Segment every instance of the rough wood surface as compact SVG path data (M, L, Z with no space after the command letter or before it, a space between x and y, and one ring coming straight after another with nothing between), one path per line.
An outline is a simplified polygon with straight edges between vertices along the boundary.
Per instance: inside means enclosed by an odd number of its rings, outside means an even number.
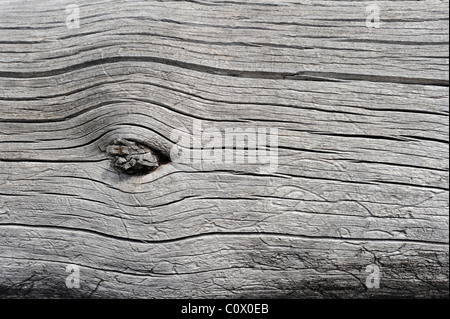
M449 293L449 150L448 29L449 1L376 1L380 8L380 28L366 28L366 1L86 1L3 0L0 4L0 256L0 297L100 297L104 298L249 297L321 298L326 297L448 297ZM118 138L142 142L166 156L176 141L170 137L174 130L193 131L193 120L201 120L205 127L278 128L278 171L262 174L254 164L199 166L170 162L145 175L128 175L116 170L106 149ZM66 27L66 6L75 2L80 8L80 28ZM368 289L366 266L377 265L382 273L380 289ZM80 289L66 287L67 264L80 266Z

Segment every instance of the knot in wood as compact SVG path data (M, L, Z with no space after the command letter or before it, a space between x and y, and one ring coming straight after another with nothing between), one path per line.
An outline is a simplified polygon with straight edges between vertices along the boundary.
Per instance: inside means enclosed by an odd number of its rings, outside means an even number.
M115 166L130 174L141 175L156 169L160 166L160 160L158 155L148 147L139 143L120 138L114 141L113 144L108 146L106 150L109 155L113 156L113 162Z

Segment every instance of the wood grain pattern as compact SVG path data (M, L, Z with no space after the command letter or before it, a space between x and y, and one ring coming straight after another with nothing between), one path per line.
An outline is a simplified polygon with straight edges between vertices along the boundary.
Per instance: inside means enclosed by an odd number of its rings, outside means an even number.
M0 232L0 296L4 298L47 297L145 298L264 297L307 298L432 297L449 298L449 176L448 1L376 1L381 10L381 28L366 28L366 7L372 2L358 1L79 1L80 28L70 29L66 27L66 6L73 1L4 0L0 5ZM140 141L167 156L176 141L170 136L176 130L193 133L193 120L222 131L228 128L278 128L278 170L274 173L261 173L256 164L200 166L169 162L148 175L136 176L123 174L114 167L105 149L118 138ZM381 289L366 288L366 266L374 264L381 268ZM68 264L80 266L80 289L68 289L65 284Z

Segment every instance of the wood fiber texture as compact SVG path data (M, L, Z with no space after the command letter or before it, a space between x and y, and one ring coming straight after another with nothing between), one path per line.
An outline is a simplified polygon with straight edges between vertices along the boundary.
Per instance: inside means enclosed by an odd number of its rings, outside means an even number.
M370 1L99 1L1 0L0 13L0 298L64 297L123 298L335 298L428 297L449 298L449 92L448 85L449 1L376 1L380 9L379 29L366 26ZM194 120L206 128L278 129L278 167L276 172L261 172L257 164L215 165L170 162L145 175L126 174L115 167L106 149L118 139L137 141L167 156L176 142L171 136L174 131L194 132ZM66 284L68 264L80 267L80 288L70 288ZM366 267L380 268L380 289L368 289ZM68 28L66 6L75 3L79 10L79 28Z

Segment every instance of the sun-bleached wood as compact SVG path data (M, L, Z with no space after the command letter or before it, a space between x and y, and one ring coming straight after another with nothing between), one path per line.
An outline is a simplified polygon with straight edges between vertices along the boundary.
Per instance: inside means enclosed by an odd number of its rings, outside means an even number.
M366 1L97 1L79 0L80 28L68 29L66 7L74 1L5 0L0 3L0 246L0 296L4 298L45 297L145 298L266 297L300 298L449 297L449 178L448 1L379 1L381 28L366 28ZM124 175L113 166L106 148L119 138L140 141L167 156L175 143L170 134L181 129L192 134L194 120L223 132L227 128L277 128L279 136L278 171L262 174L256 164L197 166L187 163L167 163L147 175ZM381 268L381 289L368 289L366 267L373 264ZM67 264L80 266L80 289L66 288Z

